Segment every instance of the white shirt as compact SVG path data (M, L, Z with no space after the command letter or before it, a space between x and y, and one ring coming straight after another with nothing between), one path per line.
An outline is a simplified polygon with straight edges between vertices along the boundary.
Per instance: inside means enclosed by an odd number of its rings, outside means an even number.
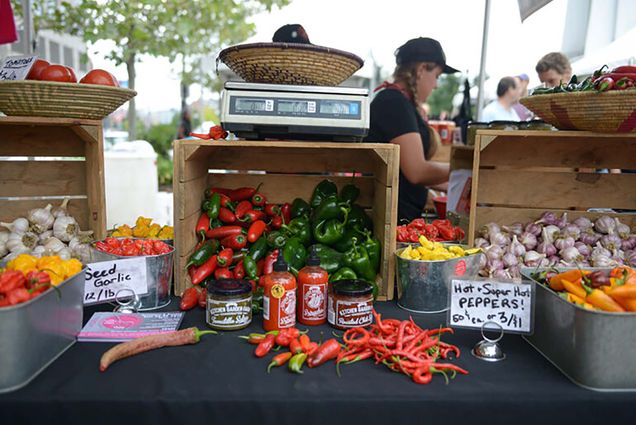
M494 100L485 107L482 112L481 122L501 121L521 121L520 117L512 107L508 110L505 109L498 100Z

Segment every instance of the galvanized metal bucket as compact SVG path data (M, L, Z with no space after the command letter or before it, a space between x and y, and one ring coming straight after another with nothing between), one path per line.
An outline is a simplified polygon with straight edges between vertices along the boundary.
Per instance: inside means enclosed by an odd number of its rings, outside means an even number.
M171 251L165 254L144 256L146 259L146 272L148 289L148 293L140 296L141 305L139 311L148 311L162 308L170 303L170 296L173 268L173 261L174 247L170 245ZM131 257L122 256L106 253L95 249L95 241L91 245L91 262L95 262L110 261L120 259L126 259Z
M85 269L63 282L55 288L51 288L37 297L24 303L0 309L0 389L0 393L16 390L26 385L75 343L78 334L82 327L85 278Z
M437 313L445 311L449 308L449 289L451 280L456 277L469 278L475 278L479 270L479 260L481 253L470 255L449 260L437 261L426 261L405 259L399 256L404 248L396 251L397 280L399 287L398 306L406 310L419 313ZM468 248L463 245L457 245L463 248Z

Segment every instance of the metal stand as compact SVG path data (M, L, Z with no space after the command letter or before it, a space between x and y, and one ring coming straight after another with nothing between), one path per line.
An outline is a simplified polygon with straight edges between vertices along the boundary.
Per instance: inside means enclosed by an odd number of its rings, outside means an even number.
M477 343L471 351L472 355L481 360L492 362L496 362L504 360L506 358L506 354L502 350L498 343L502 339L504 334L502 326L498 323L491 321L484 323L481 328L481 333L483 340ZM493 339L487 337L484 332L487 324L492 324L496 326L500 329L500 334L497 338Z

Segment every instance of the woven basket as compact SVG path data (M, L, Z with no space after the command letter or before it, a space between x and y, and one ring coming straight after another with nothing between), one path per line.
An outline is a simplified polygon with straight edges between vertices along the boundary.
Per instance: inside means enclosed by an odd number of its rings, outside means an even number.
M599 93L594 91L536 95L523 98L520 102L545 121L562 130L583 130L606 133L619 133L636 132L636 90L624 90L620 91L611 91Z
M217 59L222 61L233 71L247 82L259 83L302 85L336 86L344 81L360 68L363 64L363 60L354 54L334 49L309 44L291 43L255 43L233 46L221 51Z
M136 95L136 91L128 89L101 85L44 81L20 80L18 81L0 81L0 111L9 116L27 116L71 118L101 120L107 116Z

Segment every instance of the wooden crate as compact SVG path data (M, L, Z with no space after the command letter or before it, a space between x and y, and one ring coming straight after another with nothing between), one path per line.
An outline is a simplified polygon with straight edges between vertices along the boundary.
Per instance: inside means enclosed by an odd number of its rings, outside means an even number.
M179 140L174 143L174 215L176 248L178 255L175 260L175 293L180 294L192 284L184 267L196 244L194 228L199 216L205 189L210 186L234 188L263 184L260 190L271 203L291 202L297 196L309 201L316 185L325 178L331 179L340 187L351 181L351 177L342 174L352 172L363 173L363 177L356 177L355 182L362 192L357 202L368 210L374 222L374 234L383 242L382 263L378 279L381 300L393 299L395 264L394 253L396 246L395 237L396 231L399 164L399 146L392 144L342 143L285 141L211 141Z
M605 134L577 131L508 131L478 130L476 139L473 172L469 241L473 242L477 230L483 225L491 221L503 224L528 221L539 218L544 211L549 210L559 214L567 212L570 220L582 215L593 218L603 214L587 213L589 208L636 209L636 174L610 174L596 173L595 169L636 169L636 134ZM632 214L614 215L633 228L636 224L636 215Z
M6 222L25 215L31 208L44 207L48 203L59 205L65 197L71 197L68 210L77 220L83 230L93 230L96 238L100 239L106 237L106 225L102 128L101 121L58 118L21 117L0 117L0 220Z

